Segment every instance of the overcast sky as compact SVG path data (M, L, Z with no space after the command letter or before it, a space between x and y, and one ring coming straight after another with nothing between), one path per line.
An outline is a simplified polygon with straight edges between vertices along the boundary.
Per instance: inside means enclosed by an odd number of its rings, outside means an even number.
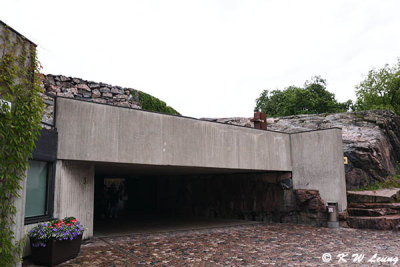
M0 0L0 19L36 43L44 73L59 74L138 89L151 94L165 101L184 115L195 117L215 117L252 116L256 99L263 89L282 89L291 85L301 86L315 74L327 79L328 90L335 93L338 100L355 99L355 87L373 67L380 68L386 63L393 64L400 55L400 0L358 1L282 1L236 1L232 0L198 1L158 1L144 0L140 1L36 0Z

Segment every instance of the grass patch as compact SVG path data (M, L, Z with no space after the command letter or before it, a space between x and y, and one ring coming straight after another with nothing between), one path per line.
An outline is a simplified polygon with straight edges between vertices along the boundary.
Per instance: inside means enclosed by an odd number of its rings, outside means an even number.
M355 113L355 117L359 119L362 119L363 121L364 117L363 115L359 113Z
M381 189L396 188L400 188L400 174L398 174L392 178L385 181L381 182L374 183L364 187L357 189L356 191L375 190Z

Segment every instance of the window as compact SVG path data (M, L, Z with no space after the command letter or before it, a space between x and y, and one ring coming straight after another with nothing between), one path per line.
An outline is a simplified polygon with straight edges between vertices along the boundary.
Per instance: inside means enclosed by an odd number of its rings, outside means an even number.
M45 216L49 215L49 191L50 185L49 181L50 173L49 163L43 161L29 160L29 168L27 174L26 196L25 213L25 218L37 218L41 216Z

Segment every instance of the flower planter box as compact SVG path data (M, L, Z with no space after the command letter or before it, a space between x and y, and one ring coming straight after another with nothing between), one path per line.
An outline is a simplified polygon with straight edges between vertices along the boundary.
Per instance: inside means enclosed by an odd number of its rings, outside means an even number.
M33 241L31 237L31 242L32 260L34 264L39 265L52 266L56 265L73 258L77 257L79 253L82 239L82 234L76 237L75 239L71 240L50 240L47 242L45 247L32 247Z

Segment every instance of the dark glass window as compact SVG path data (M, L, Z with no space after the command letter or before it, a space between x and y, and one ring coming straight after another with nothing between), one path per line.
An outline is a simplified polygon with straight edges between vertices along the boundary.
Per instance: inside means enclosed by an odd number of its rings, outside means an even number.
M48 211L49 181L49 164L43 161L29 160L29 168L27 174L26 196L25 213L25 218L35 217L48 215Z

